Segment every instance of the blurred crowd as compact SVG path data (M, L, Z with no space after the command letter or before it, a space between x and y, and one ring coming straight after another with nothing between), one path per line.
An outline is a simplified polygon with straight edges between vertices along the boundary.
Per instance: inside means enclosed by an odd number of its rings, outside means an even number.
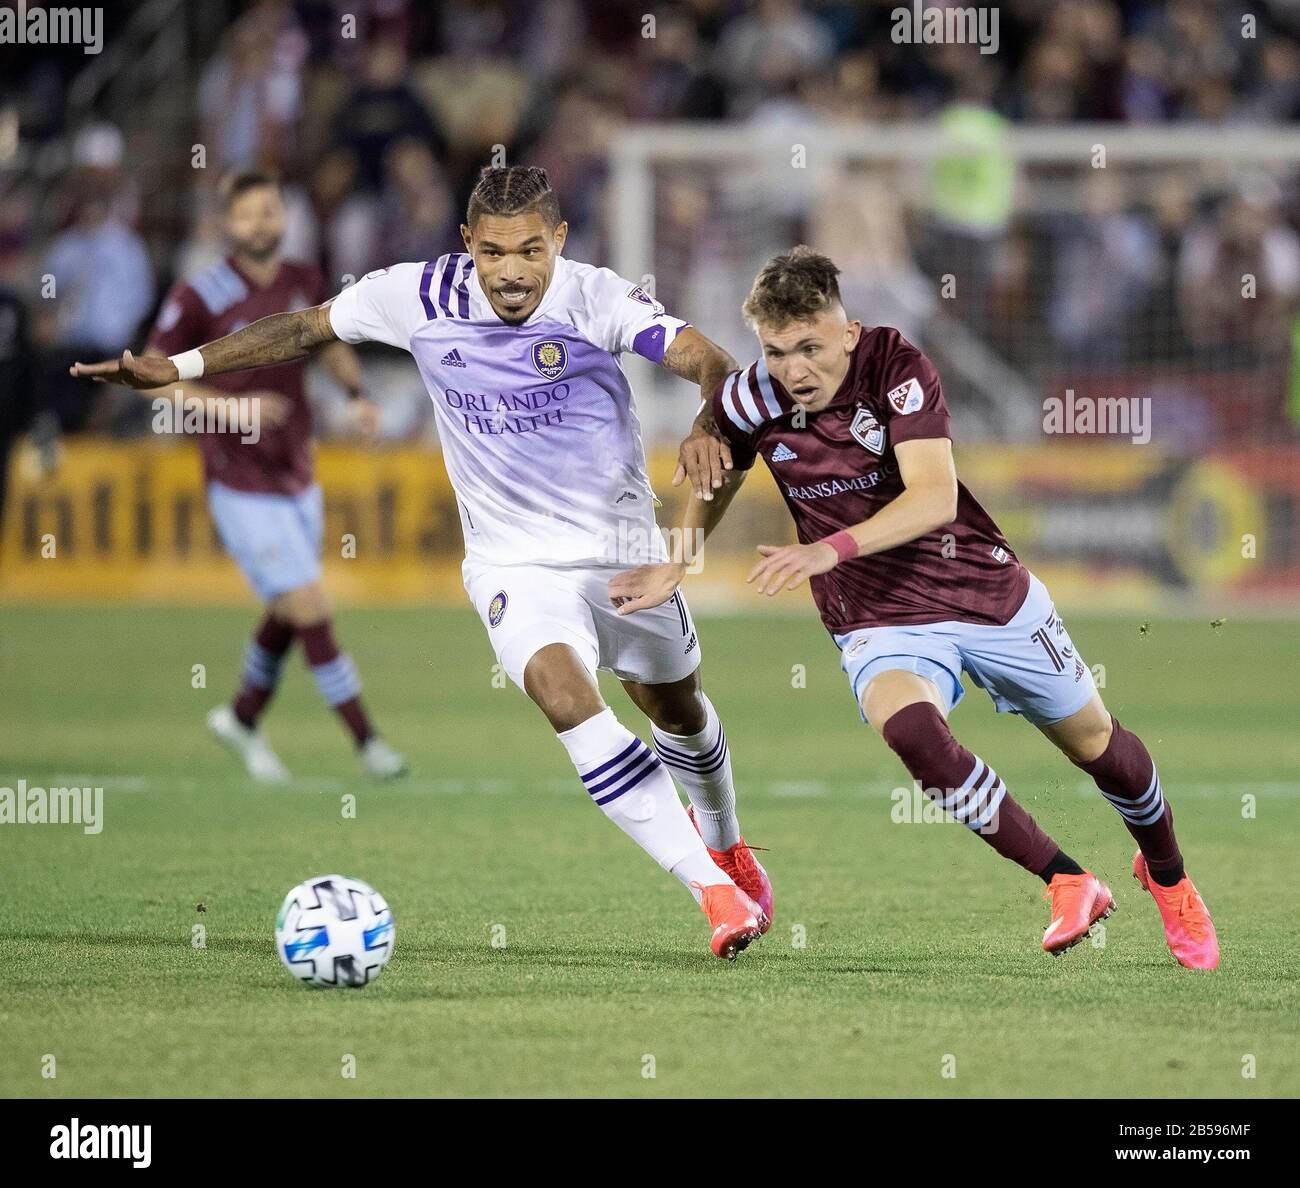
M831 125L843 121L940 121L992 138L1004 127L1084 120L1140 125L1208 120L1232 130L1300 116L1300 14L1292 4L1212 0L1002 0L996 54L966 46L896 44L890 36L898 0L636 0L261 0L241 7L202 62L189 113L103 113L82 128L63 125L48 63L17 68L4 80L5 110L15 112L19 134L67 140L72 165L52 202L6 177L0 205L0 273L26 345L47 382L43 403L68 431L86 427L90 406L61 377L70 356L102 356L136 343L169 284L222 254L214 183L230 169L269 168L284 180L290 217L285 253L319 263L335 284L397 260L428 258L459 246L458 225L477 169L494 158L540 164L550 171L571 226L570 255L604 261L610 252L608 150L619 130L636 121L728 121L751 125ZM1241 367L1287 354L1300 294L1300 210L1295 177L1250 174L1203 193L1173 177L1131 188L1123 170L1080 176L1070 202L1021 217L997 162L977 193L939 172L922 210L901 206L856 280L889 291L927 290L960 259L974 279L952 311L1016 364L1038 334L1062 364L1188 361ZM690 238L710 194L688 186L660 205L664 253ZM134 148L145 128L175 128L165 166L142 173ZM781 225L791 237L834 239L830 204ZM865 239L893 215L888 188L865 177L861 192L879 196L861 216ZM1244 306L1238 288L1210 282L1247 273L1255 277L1261 299ZM42 278L56 278L58 301L43 301ZM194 169L191 145L203 146L203 169ZM54 76L66 90L68 65L61 60ZM926 301L897 310L900 325Z

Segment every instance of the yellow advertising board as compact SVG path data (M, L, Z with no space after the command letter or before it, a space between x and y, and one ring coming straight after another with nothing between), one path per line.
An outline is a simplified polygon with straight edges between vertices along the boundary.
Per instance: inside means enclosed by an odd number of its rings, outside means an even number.
M959 451L959 473L1001 525L1013 547L1067 603L1138 605L1167 592L1223 591L1293 596L1300 591L1300 557L1295 556L1300 503L1300 452L1278 447L1187 461L1125 446L1053 445L1023 447L971 447ZM19 600L244 602L252 596L222 549L206 508L198 455L190 443L153 439L137 442L70 441L55 474L38 478L14 466L0 545L0 598ZM341 602L408 603L462 600L460 526L452 491L437 450L410 446L368 449L326 444L317 451L317 471L326 495L325 580L332 596ZM758 544L792 540L792 528L771 478L760 464L710 547L707 566L691 587L700 600L745 605L752 597L741 580ZM665 503L658 516L664 527L677 523L683 489L669 486L675 457L663 450L652 457L652 478Z

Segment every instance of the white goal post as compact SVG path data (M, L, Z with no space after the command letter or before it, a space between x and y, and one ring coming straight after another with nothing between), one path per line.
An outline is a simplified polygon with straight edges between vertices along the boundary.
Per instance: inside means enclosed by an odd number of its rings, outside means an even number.
M1212 239L1216 207L1238 192L1278 211L1300 180L1300 129L1288 125L1014 126L970 108L963 117L919 124L657 124L629 126L611 146L609 195L611 263L621 274L648 284L675 314L692 320L742 360L753 358L756 348L738 310L762 260L802 239L832 256L843 267L846 302L863 321L895 324L932 354L961 403L964 435L1029 440L1037 432L1044 393L1071 383L1105 382L1111 390L1133 380L1203 371L1222 355L1198 339L1198 318L1188 303L1188 237L1198 228ZM660 370L633 359L630 364L648 434L670 440L689 418L688 393ZM1265 385L1284 382L1287 350L1253 326L1229 351L1240 369L1265 369ZM1222 276L1223 286L1241 286L1241 277ZM1274 411L1259 412L1261 434Z

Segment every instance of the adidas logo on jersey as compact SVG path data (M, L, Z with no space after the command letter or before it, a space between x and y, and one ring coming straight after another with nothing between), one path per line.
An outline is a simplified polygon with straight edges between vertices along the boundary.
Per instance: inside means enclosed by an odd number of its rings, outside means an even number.
M462 359L459 353L458 349L453 349L441 358L441 364L445 366L459 367L463 368L467 365Z
M771 462L783 462L797 459L798 454L782 442L777 444L770 457Z

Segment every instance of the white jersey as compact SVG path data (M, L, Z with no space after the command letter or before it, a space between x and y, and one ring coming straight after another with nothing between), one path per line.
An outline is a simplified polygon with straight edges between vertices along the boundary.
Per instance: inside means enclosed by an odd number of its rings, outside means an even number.
M334 298L328 310L334 332L345 342L379 341L411 351L433 403L445 464L457 495L468 560L498 565L638 564L667 558L654 515L655 497L650 486L633 394L618 357L629 349L657 363L686 323L672 317L640 287L610 271L558 257L551 282L535 312L522 325L508 325L497 316L478 282L470 255L454 253L426 263L403 263L369 274Z

